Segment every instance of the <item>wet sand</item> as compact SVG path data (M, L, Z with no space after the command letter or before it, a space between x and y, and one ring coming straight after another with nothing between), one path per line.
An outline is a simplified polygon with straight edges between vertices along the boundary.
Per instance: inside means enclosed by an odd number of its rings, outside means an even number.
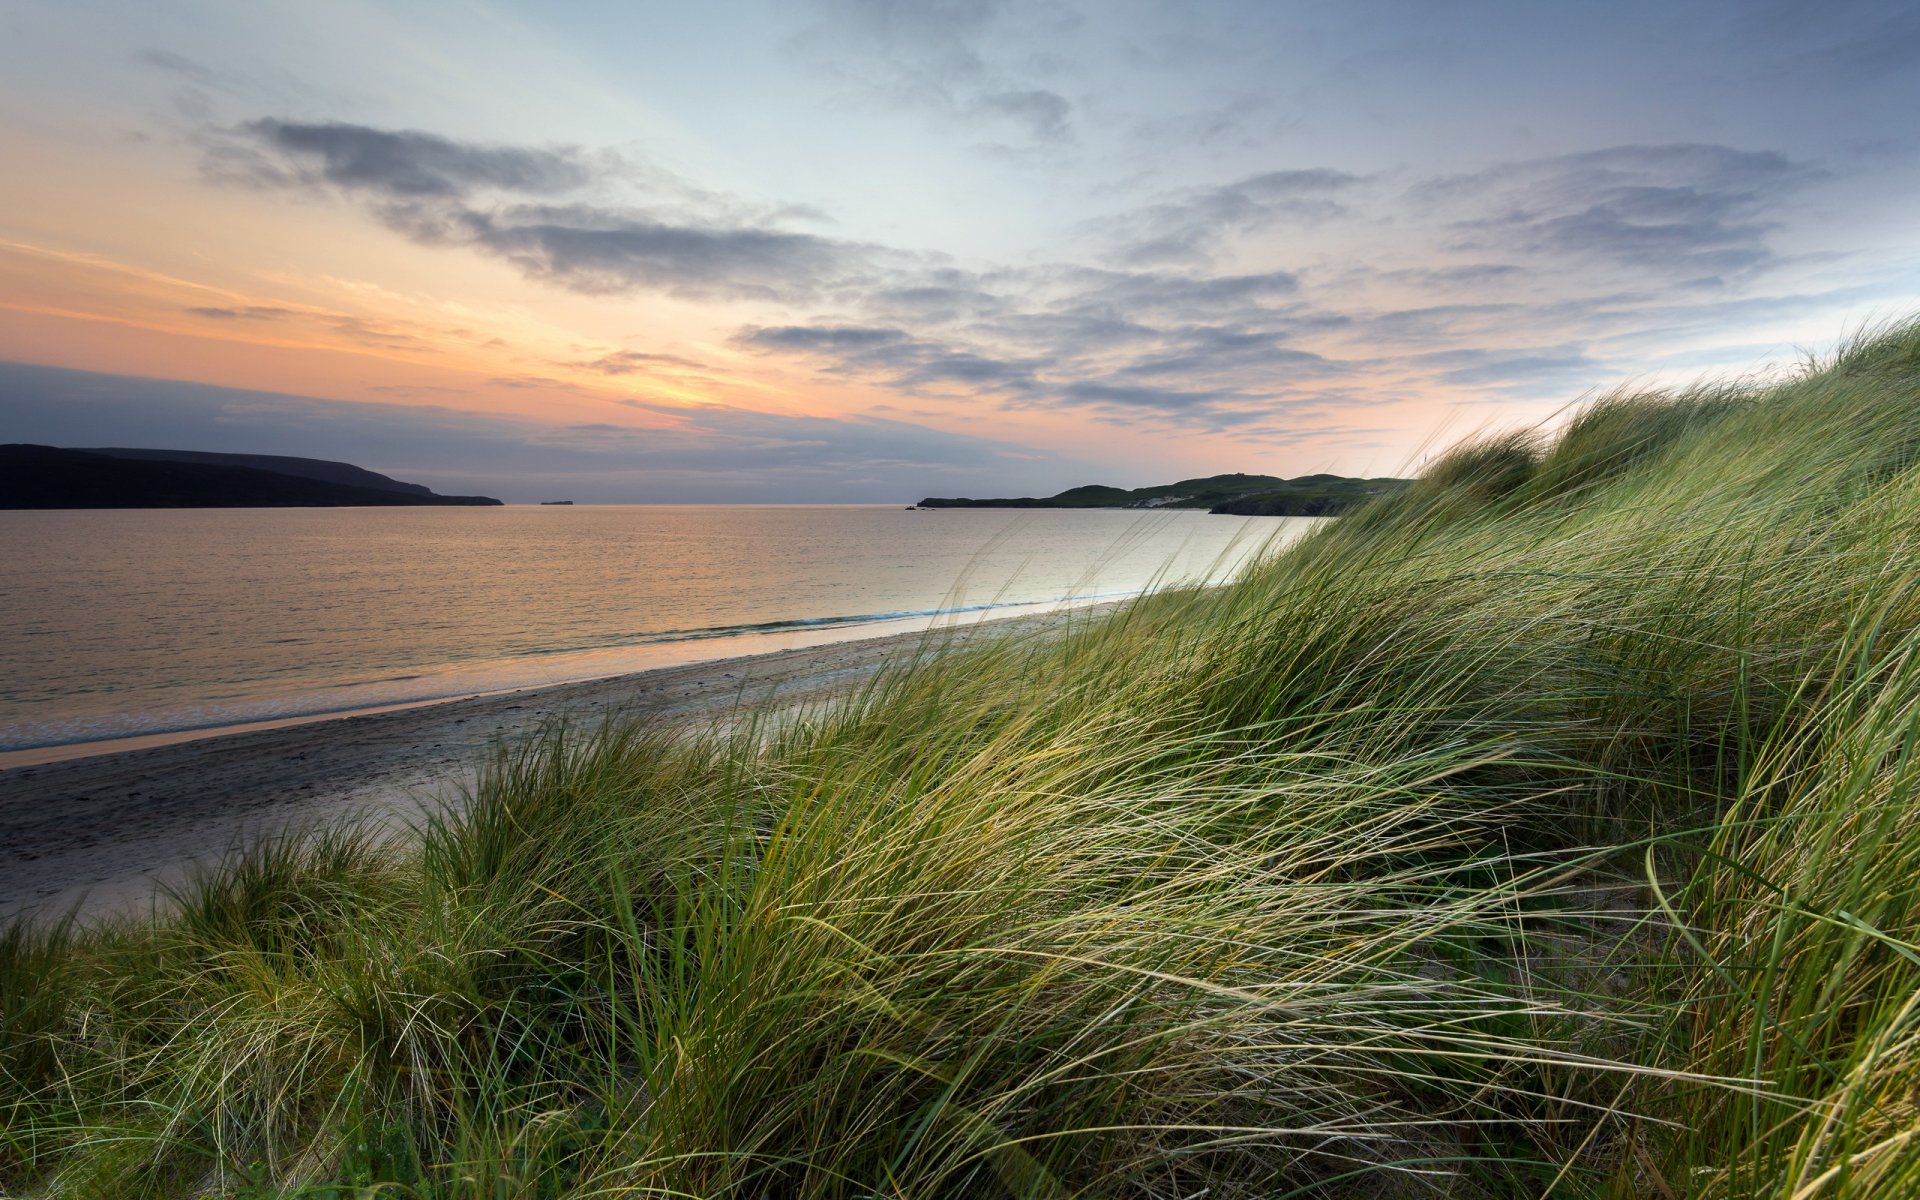
M140 911L156 902L157 886L175 882L246 841L295 827L362 815L400 828L442 803L456 803L494 747L516 745L555 717L590 726L617 715L688 725L725 720L745 704L801 705L847 695L888 663L926 643L929 634L914 632L660 669L605 679L529 689L0 770L0 917L31 910L45 917L78 907L87 916ZM933 635L944 645L963 645L975 638L1038 635L1096 610L1084 609L977 623Z

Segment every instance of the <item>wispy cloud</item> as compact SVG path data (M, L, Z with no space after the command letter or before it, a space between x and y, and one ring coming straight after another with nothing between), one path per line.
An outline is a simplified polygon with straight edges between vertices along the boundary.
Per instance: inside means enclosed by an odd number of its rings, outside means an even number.
M409 350L425 349L432 341L427 331L348 313L281 305L237 305L233 306L189 306L182 311L193 317L222 324L270 323L301 326L327 333L344 341L374 348Z
M826 371L870 380L912 395L946 394L956 389L976 397L993 397L1009 410L1089 409L1116 423L1160 423L1214 431L1270 420L1295 404L1277 390L1328 365L1317 355L1280 346L1272 335L1234 333L1209 327L1157 330L1128 323L1040 313L1017 318L1024 339L1001 329L999 338L962 344L918 335L896 328L849 326L748 327L735 340L746 349L804 356ZM1023 354L1015 344L1022 339L1032 350Z
M1451 223L1456 235L1449 248L1469 252L1515 253L1553 260L1589 259L1673 275L1722 275L1753 270L1772 261L1767 236L1778 227L1775 206L1821 173L1778 152L1740 150L1724 146L1691 144L1655 146L1633 145L1505 164L1474 173L1427 181L1409 193L1415 201L1471 211Z
M1014 4L996 0L815 0L813 23L793 41L801 54L884 105L914 108L976 129L989 149L1014 150L1006 142L1057 148L1075 142L1075 104L1037 72L1031 47L1037 35L1055 43L1082 25L1081 15L1067 5L1042 2Z
M449 242L468 245L508 260L530 278L594 296L649 290L692 296L754 296L783 301L803 300L860 268L868 257L867 249L814 235L766 228L695 225L656 218L648 214L579 204L564 206L510 206L488 212L465 208L450 213L436 206L394 207L385 211L388 223L424 242Z
M1283 221L1324 222L1351 214L1349 197L1364 180L1355 174L1326 168L1272 170L1214 187L1184 189L1127 215L1103 223L1116 243L1114 254L1119 261L1134 266L1206 264L1229 237L1265 229Z
M465 143L416 130L388 131L338 122L302 123L262 118L242 125L238 132L265 151L255 160L260 182L286 185L325 182L346 189L399 199L464 198L484 189L544 196L574 191L591 181L595 173L579 150L566 147L547 149Z
M1023 125L1034 140L1049 143L1059 143L1071 140L1073 136L1069 120L1073 105L1057 93L1040 87L983 94L972 102L974 110L981 113L1009 118Z
M245 77L233 72L217 70L185 55L159 48L150 48L139 52L133 56L135 62L167 73L201 87L222 90L236 90L246 84Z
M464 142L418 131L392 131L336 122L300 123L262 118L210 136L203 165L215 179L265 188L334 192L360 201L387 226L422 244L466 247L506 260L532 280L595 296L650 291L694 297L756 297L780 301L801 300L870 267L878 249L742 218L742 205L686 188L662 204L611 204L565 197L597 185L628 181L630 165L613 155L591 155L574 147L522 147Z
M703 369L704 364L680 356L627 350L610 353L590 360L565 364L609 376L623 376L666 368Z

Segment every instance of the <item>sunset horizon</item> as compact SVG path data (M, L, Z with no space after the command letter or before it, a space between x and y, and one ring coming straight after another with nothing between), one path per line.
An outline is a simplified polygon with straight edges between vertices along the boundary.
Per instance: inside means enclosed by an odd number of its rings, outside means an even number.
M0 189L0 418L11 440L338 457L447 491L614 502L884 502L925 494L1042 495L1084 482L1134 487L1217 473L1411 475L1438 446L1477 430L1552 422L1583 397L1707 378L1777 379L1857 331L1908 316L1920 268L1912 195L1920 154L1899 115L1920 93L1892 46L1911 34L1892 9L1847 5L1808 28L1790 8L1700 7L1639 25L1615 11L1377 6L1122 8L1095 20L1066 6L853 1L797 7L707 6L667 15L619 6L462 5L439 10L184 8L10 5L4 17L4 152L24 164Z

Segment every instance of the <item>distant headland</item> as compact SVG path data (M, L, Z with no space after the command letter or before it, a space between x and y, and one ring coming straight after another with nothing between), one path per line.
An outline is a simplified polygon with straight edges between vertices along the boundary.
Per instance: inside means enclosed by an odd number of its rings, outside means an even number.
M1074 487L1050 497L985 499L928 497L918 502L921 508L1157 508L1204 509L1215 514L1297 516L1335 515L1373 496L1405 488L1410 481L1396 478L1361 479L1318 473L1289 480L1273 476L1232 473L1128 490L1097 484Z
M421 485L408 483L347 463L293 457L180 450L110 448L82 450L18 443L0 445L0 509L412 506L498 506L503 501L484 496L442 496Z

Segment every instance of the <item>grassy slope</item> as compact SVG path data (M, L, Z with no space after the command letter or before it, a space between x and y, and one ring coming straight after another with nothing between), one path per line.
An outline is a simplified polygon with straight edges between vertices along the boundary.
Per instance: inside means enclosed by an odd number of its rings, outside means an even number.
M365 1195L459 1197L628 1195L889 1196L1871 1196L1920 1188L1920 913L1920 475L1920 330L1908 327L1849 348L1824 368L1758 395L1716 390L1603 400L1551 447L1518 435L1460 449L1411 490L1348 516L1221 591L1161 595L1060 639L904 663L857 703L766 728L677 742L634 728L552 738L491 770L473 803L397 853L341 831L264 845L189 891L179 918L96 930L14 930L0 941L0 1190L57 1196Z

